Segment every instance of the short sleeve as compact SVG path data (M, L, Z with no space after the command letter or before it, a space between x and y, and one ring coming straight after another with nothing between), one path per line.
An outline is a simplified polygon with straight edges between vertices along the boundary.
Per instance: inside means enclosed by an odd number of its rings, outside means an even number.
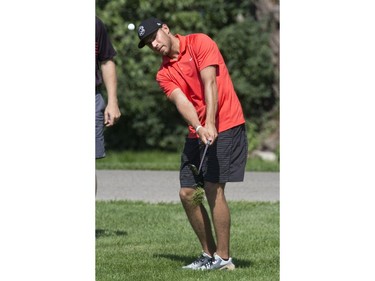
M116 52L111 42L106 29L103 22L97 17L96 18L96 47L97 59L100 61L104 61L110 59L112 59L116 54Z
M190 45L194 52L198 66L199 71L200 71L208 66L215 65L219 65L221 55L218 47L216 43L208 36L204 34L195 34L191 39Z
M172 80L168 75L161 70L159 70L156 76L156 80L160 87L167 97L176 89L180 87L175 83Z

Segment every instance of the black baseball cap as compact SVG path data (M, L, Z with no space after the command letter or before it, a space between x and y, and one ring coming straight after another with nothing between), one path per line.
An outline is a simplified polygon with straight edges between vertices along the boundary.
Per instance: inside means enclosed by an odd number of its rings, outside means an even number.
M142 48L145 46L144 39L148 36L155 32L157 30L162 27L163 23L162 21L156 18L152 17L141 22L141 23L138 28L138 36L141 41L139 42L138 47L138 48Z

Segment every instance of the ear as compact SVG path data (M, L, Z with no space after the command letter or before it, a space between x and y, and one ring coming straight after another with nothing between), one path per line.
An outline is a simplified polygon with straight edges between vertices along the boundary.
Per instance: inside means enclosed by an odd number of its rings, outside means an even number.
M167 33L168 35L169 31L169 26L168 28L167 24L163 23L162 27L163 31Z

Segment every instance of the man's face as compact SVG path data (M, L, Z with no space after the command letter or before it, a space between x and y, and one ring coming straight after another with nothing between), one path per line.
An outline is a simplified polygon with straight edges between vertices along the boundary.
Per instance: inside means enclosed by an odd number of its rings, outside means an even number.
M145 44L156 53L163 55L168 55L170 51L171 47L171 40L167 34L165 25L164 25L156 31L145 39Z

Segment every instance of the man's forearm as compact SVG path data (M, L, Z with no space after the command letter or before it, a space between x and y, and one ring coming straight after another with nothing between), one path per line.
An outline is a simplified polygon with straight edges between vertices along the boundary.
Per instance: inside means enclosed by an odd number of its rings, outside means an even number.
M206 106L206 126L208 125L214 127L215 127L216 123L216 118L218 99L218 93L216 81L216 67L214 66L209 66L200 71L201 78L204 86L204 94Z
M216 122L217 105L218 101L217 92L217 88L215 83L208 83L208 85L205 85L205 92L206 112L206 124L209 124L215 126Z
M176 90L172 92L168 99L175 104L176 108L187 123L195 128L199 125L201 125L198 115L193 105L192 104L186 97L180 89L176 89Z
M116 103L117 105L117 79L116 68L115 64L113 60L107 60L101 64L101 67L103 79L107 92L108 96L108 103Z
M198 117L197 113L193 105L188 101L187 102L176 104L177 109L181 115L185 120L187 123L195 128L201 124Z

